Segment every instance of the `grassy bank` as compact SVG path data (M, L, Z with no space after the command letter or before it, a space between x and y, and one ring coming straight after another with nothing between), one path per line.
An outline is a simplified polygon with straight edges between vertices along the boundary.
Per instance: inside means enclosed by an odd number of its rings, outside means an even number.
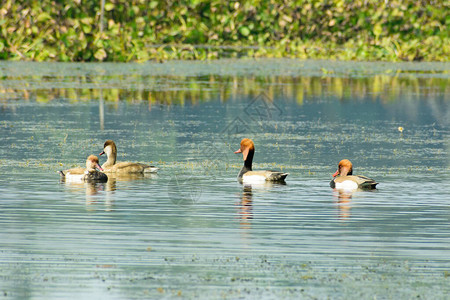
M0 59L47 61L135 61L181 59L206 59L226 57L288 57L324 59L401 61L449 61L450 49L448 6L445 1L405 0L388 0L384 1L364 0L347 1L341 0L320 0L286 1L264 0L233 1L203 0L157 1L135 0L124 1L106 0L104 8L99 0L75 0L71 1L39 0L4 0L0 12Z

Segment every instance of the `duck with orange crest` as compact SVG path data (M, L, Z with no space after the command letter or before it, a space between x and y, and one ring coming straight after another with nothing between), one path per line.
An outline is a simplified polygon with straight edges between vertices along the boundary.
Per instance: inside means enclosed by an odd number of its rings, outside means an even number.
M333 188L345 190L368 189L375 189L378 183L374 180L365 176L359 175L353 175L352 163L348 159L344 159L339 162L338 166L338 170L333 174L333 178L330 183L330 187Z
M283 173L283 172L267 170L255 171L252 170L252 163L255 150L254 144L252 140L247 138L243 138L240 144L240 149L239 149L233 153L243 153L244 166L240 171L238 175L238 181L242 183L253 183L274 182L278 182L283 183L288 175L288 173Z
M103 171L102 167L99 165L99 161L98 157L94 155L90 155L86 161L86 168L74 168L62 171L59 171L62 180L68 182L107 182L108 180L107 175L99 171Z

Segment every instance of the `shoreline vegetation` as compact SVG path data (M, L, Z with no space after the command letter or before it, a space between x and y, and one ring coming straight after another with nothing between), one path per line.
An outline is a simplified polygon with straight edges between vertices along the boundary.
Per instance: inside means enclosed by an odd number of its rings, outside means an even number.
M4 0L0 12L0 60L87 62L95 61L126 62L162 61L175 59L192 60L251 57L256 58L285 58L375 61L450 61L450 20L448 16L449 6L440 0L356 0L352 1L336 0L304 0L300 1L260 0L237 1L201 0L158 1L136 0L123 1L115 0L79 0L69 1L35 0Z

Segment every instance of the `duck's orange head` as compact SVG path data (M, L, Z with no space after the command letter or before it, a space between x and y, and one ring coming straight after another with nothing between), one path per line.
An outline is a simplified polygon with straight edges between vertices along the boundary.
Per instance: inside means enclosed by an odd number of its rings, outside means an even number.
M243 155L243 159L246 160L249 153L250 152L254 153L253 152L255 151L255 147L253 142L251 139L246 138L242 139L240 145L240 149L239 149L233 153L242 153Z
M99 164L99 160L97 156L93 155L90 155L87 159L86 164L86 168L89 169L94 169L96 168L102 171L104 171L103 170Z
M352 164L348 159L344 159L339 162L337 171L333 174L333 177L336 177L337 175L344 176L348 175L352 175Z

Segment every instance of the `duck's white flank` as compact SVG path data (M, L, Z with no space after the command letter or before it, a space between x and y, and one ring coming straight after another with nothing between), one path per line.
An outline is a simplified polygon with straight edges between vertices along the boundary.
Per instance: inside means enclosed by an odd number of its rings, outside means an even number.
M350 191L358 189L358 184L354 181L350 180L346 180L342 182L338 182L334 183L336 184L335 188L338 189L343 190Z

